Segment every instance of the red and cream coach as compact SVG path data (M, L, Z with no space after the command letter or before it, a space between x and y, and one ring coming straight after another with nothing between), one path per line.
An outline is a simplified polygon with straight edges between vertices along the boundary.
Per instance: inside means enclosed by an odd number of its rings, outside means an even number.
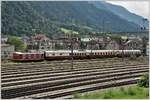
M15 61L34 61L51 60L58 60L71 59L72 55L74 59L89 59L109 57L123 57L121 56L128 57L133 55L138 56L142 55L140 50L87 50L83 51L75 50L73 51L73 55L70 50L58 50L56 51L45 51L42 53L25 53L17 52L13 53L13 57L12 60Z

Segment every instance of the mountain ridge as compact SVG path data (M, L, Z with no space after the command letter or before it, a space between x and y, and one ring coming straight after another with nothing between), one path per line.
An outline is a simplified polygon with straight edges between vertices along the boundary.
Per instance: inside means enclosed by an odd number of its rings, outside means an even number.
M117 15L121 17L121 18L125 18L124 19L129 21L132 22L133 22L141 26L142 28L143 26L143 19L146 19L141 16L129 11L125 8L119 5L115 5L110 3L108 3L104 1L100 2L96 1L94 2L92 2L95 6L101 9L107 9ZM148 23L150 22L146 21L145 24L145 25L148 29ZM100 5L102 6L99 6Z

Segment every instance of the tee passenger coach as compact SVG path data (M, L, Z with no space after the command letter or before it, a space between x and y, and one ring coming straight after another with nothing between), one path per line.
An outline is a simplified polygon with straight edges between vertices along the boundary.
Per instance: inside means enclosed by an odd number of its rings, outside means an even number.
M125 56L123 57L128 57L133 55L138 57L139 56L141 55L141 51L139 50L91 50L93 51L89 50L82 51L74 50L73 52L73 56L70 50L59 50L57 51L45 51L42 53L28 53L14 52L13 55L12 60L15 61L35 61L52 60L58 60L71 59L71 57L72 55L74 59L94 59L98 58L115 57L120 57Z

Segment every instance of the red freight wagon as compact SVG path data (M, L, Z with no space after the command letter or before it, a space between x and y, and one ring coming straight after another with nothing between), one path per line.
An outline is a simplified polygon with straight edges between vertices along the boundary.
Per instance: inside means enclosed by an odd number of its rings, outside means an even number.
M44 60L44 54L42 53L24 53L18 52L14 52L12 58L13 61L40 61Z

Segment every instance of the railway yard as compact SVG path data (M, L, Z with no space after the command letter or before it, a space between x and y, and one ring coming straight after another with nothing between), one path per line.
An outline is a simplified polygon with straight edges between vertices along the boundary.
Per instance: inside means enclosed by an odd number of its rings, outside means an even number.
M131 60L126 58L122 62L122 58L108 58L106 59L100 59L74 60L73 65L74 63L73 70L71 67L71 61L67 60L61 61L53 61L28 63L24 63L16 64L18 63L10 64L2 64L1 71L1 95L3 99L22 99L26 98L41 99L65 98L69 98L73 96L73 95L77 93L81 93L102 89L113 87L115 87L132 84L136 84L141 75L149 71L148 59L145 61Z

